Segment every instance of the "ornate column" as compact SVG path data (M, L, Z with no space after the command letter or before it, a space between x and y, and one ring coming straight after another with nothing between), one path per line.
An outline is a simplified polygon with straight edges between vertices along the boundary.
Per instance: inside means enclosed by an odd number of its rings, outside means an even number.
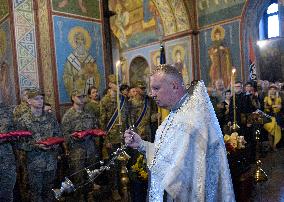
M27 88L39 87L39 74L37 58L38 56L36 46L36 41L37 43L36 36L35 25L34 6L32 0L13 0L14 25L16 46L16 58L18 66L18 74L20 90Z

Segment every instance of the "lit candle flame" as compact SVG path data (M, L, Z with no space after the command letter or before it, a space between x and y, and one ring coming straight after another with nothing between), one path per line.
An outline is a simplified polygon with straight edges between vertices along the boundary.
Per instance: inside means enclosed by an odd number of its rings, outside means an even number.
M117 92L116 91L117 95L117 104L118 118L118 122L120 126L121 124L121 117L120 102L120 98L119 83L119 67L121 66L121 62L119 59L116 63L116 78Z
M121 61L119 59L116 63L116 68L117 68L121 65Z
M232 70L232 74L235 74L236 70L236 68L233 68Z

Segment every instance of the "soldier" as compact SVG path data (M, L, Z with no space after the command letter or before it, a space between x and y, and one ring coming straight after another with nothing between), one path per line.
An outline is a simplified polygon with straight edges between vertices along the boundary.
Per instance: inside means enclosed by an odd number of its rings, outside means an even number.
M142 139L147 141L151 141L151 125L150 127L151 121L151 114L149 97L144 95L145 84L141 81L137 81L133 88L131 89L132 91L132 96L130 100L129 99L130 109L130 113L131 123L133 123L135 128L136 128L138 133L141 134ZM153 117L153 121L155 121L154 115Z
M72 104L73 104L71 108L67 110L63 117L62 122L62 127L65 138L66 138L69 157L69 173L71 174L81 170L88 166L97 162L98 158L98 154L95 147L95 138L92 136L87 136L83 139L79 139L72 136L73 133L77 131L83 131L89 129L93 129L97 128L97 117L92 116L92 115L84 110L84 106L86 101L84 93L77 90L73 90L71 96ZM83 201L87 199L87 197L89 201L92 197L90 187L86 187L82 192L82 189L77 190L67 201ZM84 172L79 172L70 179L75 185L83 184L88 180L84 178Z
M128 97L128 95L130 88L127 84L122 84L120 87L120 91L123 96Z
M120 104L121 114L122 126L118 125L118 119L119 121L117 110L117 86L115 83L115 75L108 75L109 84L108 85L110 89L108 94L103 97L101 101L101 112L100 123L102 128L107 132L107 136L105 139L105 146L107 149L109 155L114 151L121 146L122 140L122 136L121 131L125 131L128 125L127 120L128 122L128 105L127 98L120 94ZM120 200L121 198L118 191L119 181L119 169L117 165L113 171L112 175L109 175L112 188L112 198L115 200Z
M7 141L0 140L0 157L1 155L0 162L1 166L0 167L0 180L1 184L0 189L0 201L3 202L12 202L13 200L13 191L16 180L16 162L11 143ZM4 104L0 102L0 115L1 119L0 124L0 133L6 133L13 129L13 122L12 109Z
M100 104L98 91L96 87L95 86L91 86L88 90L89 101L85 106L85 110L90 113L95 117L98 119L99 119L100 115Z
M61 134L59 125L56 119L52 113L45 113L43 110L43 103L44 95L41 91L37 89L33 89L28 91L28 103L30 106L30 111L22 115L18 120L18 128L21 130L25 130L30 131L33 133L31 138L24 142L20 144L20 149L26 152L27 160L28 181L30 192L30 201L34 202L49 201L53 201L53 196L51 190L53 187L57 166L58 146L46 146L42 144L38 143L39 142L53 136L60 136Z
M28 183L28 179L26 167L26 156L25 151L15 148L14 150L16 158L17 166L17 179L15 189L15 193L16 193L14 197L15 198L19 200L21 199L23 202L28 201L26 202L30 201L28 191L28 186L27 188ZM28 101L28 93L30 89L25 89L22 91L21 102L21 103L14 108L13 114L13 118L15 122L16 125L17 123L19 118L24 114L30 111L30 107L27 101Z
M157 112L153 112L151 106L151 101L149 97L145 93L146 84L142 81L137 81L131 89L131 97L129 100L130 116L131 122L134 126L137 132L141 134L141 138L146 141L152 141L152 135L151 128L152 130L151 124L157 121ZM130 174L131 190L131 194L133 201L146 201L148 182L147 180L142 180L139 178L132 177ZM133 171L132 166L136 164L139 158L140 154L138 151L130 148L128 148L127 152L131 157L128 164L129 170Z

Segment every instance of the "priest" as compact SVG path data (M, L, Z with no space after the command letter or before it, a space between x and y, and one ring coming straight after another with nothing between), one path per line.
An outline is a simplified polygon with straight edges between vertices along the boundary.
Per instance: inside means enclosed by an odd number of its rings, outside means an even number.
M170 110L169 115L159 127L156 133L155 142L152 143L142 140L138 134L131 130L127 130L124 135L126 144L130 147L135 148L144 153L147 159L147 163L150 173L150 183L148 197L150 202L177 201L213 201L231 202L235 201L229 168L222 133L212 105L203 82L199 81L196 85L186 89L183 83L183 79L181 73L172 65L165 64L157 66L154 70L150 78L151 95L159 106Z

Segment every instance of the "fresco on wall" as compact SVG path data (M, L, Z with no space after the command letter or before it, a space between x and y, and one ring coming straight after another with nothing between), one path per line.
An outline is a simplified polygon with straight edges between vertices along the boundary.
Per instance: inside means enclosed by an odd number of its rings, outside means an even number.
M259 70L260 75L260 79L265 80L272 81L270 82L283 81L284 79L284 39L282 38L272 38L272 39L261 41L258 42L258 46L257 46L259 54L256 59L257 59L257 67Z
M59 96L60 104L70 102L70 95L73 89L77 89L86 93L90 86L95 85L102 92L105 87L103 55L101 25L97 23L71 19L69 18L57 16L53 16L54 32L56 53L57 71L57 78L59 90Z
M148 86L149 77L150 69L149 71L149 66L145 58L139 56L135 58L131 61L131 62L129 70L130 81L130 85L136 85L134 84L138 82L136 81L143 81L145 84L145 86Z
M240 16L246 0L199 0L197 4L198 15L198 19L199 27L203 27L223 20L230 19L235 17Z
M167 63L170 63L175 65L182 74L185 84L189 84L192 79L192 65L190 39L189 37L186 37L171 41L165 43L166 59Z
M9 11L8 0L2 0L0 6L0 20L1 20L6 17L9 13Z
M239 21L236 21L231 23L223 25L216 26L212 28L201 31L199 37L200 55L201 79L204 80L206 85L213 85L216 80L221 79L224 81L225 87L228 87L230 83L230 78L232 66L236 67L237 71L237 79L241 79L241 68L240 70L241 63L240 58Z
M62 12L76 15L88 17L93 18L100 19L100 1L98 0L52 0L52 6L54 11Z
M109 9L117 13L110 19L111 27L113 33L118 40L120 47L124 50L157 41L163 36L163 30L159 13L154 3L150 0L142 0L144 1L136 0L126 0L122 1L110 0L109 3Z
M155 65L156 66L160 64L160 50L157 50L153 51L150 53L151 63L150 62L152 69Z
M10 35L11 37L10 28L10 24L8 20L5 20L0 26L0 103L3 102L11 104L16 104L15 87L16 87L15 83L14 74L13 55L12 51L11 40Z

